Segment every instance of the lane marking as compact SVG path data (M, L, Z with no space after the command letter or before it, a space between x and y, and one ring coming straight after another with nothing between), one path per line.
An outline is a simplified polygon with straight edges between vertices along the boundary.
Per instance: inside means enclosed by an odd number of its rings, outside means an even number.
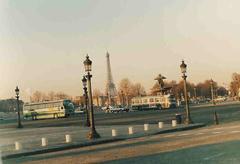
M180 134L177 136L185 136L190 134L185 133L184 134Z
M224 129L222 127L220 128L215 128L212 130L217 130Z
M206 131L213 130L227 129L229 129L240 128L240 126L238 125L234 125L230 126L225 126L217 128L207 128L200 130L204 132Z
M229 133L239 133L240 131L232 131Z
M219 157L225 154L226 153L218 153L220 154L216 154L208 157L202 158L205 160L209 160L214 158Z
M198 134L194 134L197 135L201 135L206 133L196 133Z
M174 134L169 135L163 136L167 138L170 137L177 136Z
M224 132L218 132L220 131L216 132L212 132L212 134L219 134Z

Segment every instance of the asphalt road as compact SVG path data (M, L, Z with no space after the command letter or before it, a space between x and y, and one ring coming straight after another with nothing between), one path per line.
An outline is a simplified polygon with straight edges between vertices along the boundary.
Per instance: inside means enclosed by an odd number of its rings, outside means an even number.
M233 163L236 161L240 162L236 154L222 153L216 144L223 148L230 148L226 151L232 152L237 148L230 145L239 145L238 141L240 136L240 122L238 122L240 117L240 102L234 102L232 103L225 103L214 106L210 105L203 105L191 107L191 112L192 120L196 123L204 123L211 126L206 128L184 132L140 138L115 143L82 148L74 150L35 156L18 159L17 163L21 162L24 163L32 161L36 161L36 163L71 163L72 159L75 163L103 162L116 163L150 163L158 163L159 159L166 159L161 161L161 163L171 161L168 163L188 163L188 160L192 160L190 163L214 163L219 159L223 158L224 156ZM175 118L175 113L182 113L184 116L184 108L174 109L158 111L141 111L125 113L110 113L108 114L100 112L95 114L96 125L102 126L129 125L141 125L144 123L152 123L156 124L159 120L169 124L171 120ZM37 133L37 128L42 127L48 127L46 128L57 127L68 128L76 126L82 126L85 121L84 115L79 115L79 116L68 118L31 121L23 121L24 128L25 130L35 128ZM17 123L9 121L10 122L0 122L0 129L11 128L15 128ZM219 117L220 125L217 127L209 125L214 125L213 115L214 111L217 111ZM6 163L16 163L16 161L10 160L3 162ZM210 150L200 153L199 158L197 153L202 150ZM172 152L177 158L172 158ZM188 158L182 158L187 155ZM219 161L216 163L220 163L223 161ZM196 157L193 159L189 157ZM43 161L42 159L47 159Z
M157 111L138 111L134 112L112 113L107 113L99 112L95 114L95 119L96 125L134 125L146 123L151 123L155 124L160 121L164 121L166 123L170 123L172 119L175 119L175 113L181 113L183 117L185 113L184 108L175 108L177 109L172 109ZM194 123L204 123L208 125L214 124L213 114L216 109L219 119L220 123L224 123L239 120L240 116L240 102L234 102L232 103L227 103L219 104L215 106L209 105L205 105L195 106L190 108L191 112L191 116ZM23 124L25 128L50 127L59 126L83 126L85 121L85 114L80 115L68 118L52 119L29 121L23 120ZM0 122L0 129L5 128L16 128L16 121L10 120L11 121Z
M61 164L70 163L107 163L111 164L140 163L154 163L169 164L176 163L180 164L210 163L216 164L227 163L235 164L240 163L240 158L238 152L240 144L240 122L235 122L222 125L202 128L189 131L177 132L169 134L163 134L154 136L150 136L111 143L102 145L98 145L86 147L64 151L46 154L24 157L20 159L12 159L3 162L6 163L18 163L41 164L46 163L50 164L55 163Z

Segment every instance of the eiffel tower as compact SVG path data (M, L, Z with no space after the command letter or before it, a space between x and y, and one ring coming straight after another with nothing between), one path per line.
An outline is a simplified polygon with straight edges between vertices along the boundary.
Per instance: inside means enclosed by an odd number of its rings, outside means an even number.
M107 52L106 56L107 60L107 79L106 92L108 99L108 105L115 105L116 103L116 101L117 91L114 83L113 80L111 69L110 60L110 56L108 52Z

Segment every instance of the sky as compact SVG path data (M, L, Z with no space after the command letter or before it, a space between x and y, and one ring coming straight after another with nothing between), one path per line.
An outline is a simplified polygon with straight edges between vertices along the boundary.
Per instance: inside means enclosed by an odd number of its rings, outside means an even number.
M139 82L148 90L153 86L155 77L160 73L170 80L181 80L181 74L179 66L183 58L188 66L187 75L189 81L196 83L212 78L222 86L230 82L232 73L239 71L240 67L239 61L240 49L240 19L239 0L117 0L40 0L36 1L28 0L0 0L0 99L15 97L14 88L18 85L23 99L28 100L29 95L38 90L45 92L54 91L62 91L73 96L78 96L82 94L82 85L81 80L84 73L83 62L87 53L93 62L93 76L92 83L93 89L98 87L101 91L105 90L107 76L106 69L106 52L109 51L114 82L117 87L121 79L128 78L134 83Z

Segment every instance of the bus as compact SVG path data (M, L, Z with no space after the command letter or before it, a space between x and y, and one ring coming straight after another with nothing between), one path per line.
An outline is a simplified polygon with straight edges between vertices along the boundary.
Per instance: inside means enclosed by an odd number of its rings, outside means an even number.
M74 107L73 103L69 100L65 100L48 101L33 103L24 103L23 108L23 115L25 119L30 119L35 120L39 119L54 118L67 117L73 114L74 114Z
M176 108L176 101L174 95L168 94L164 95L150 96L138 97L134 97L132 100L132 109L135 110L144 110L153 109L158 110L163 109Z

